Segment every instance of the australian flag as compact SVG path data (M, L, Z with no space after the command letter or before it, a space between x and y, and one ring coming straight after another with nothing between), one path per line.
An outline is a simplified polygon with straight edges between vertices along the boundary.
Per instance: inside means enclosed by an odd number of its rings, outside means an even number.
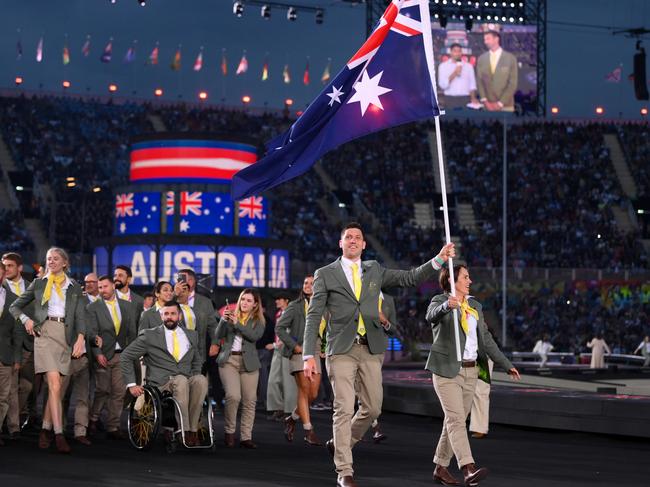
M262 238L267 237L268 233L267 228L267 214L268 216L267 200L261 196L252 196L239 202L238 209L239 235L244 236Z
M267 143L267 153L264 158L235 174L232 181L233 199L238 200L260 193L306 172L322 155L344 143L367 134L412 121L434 117L440 114L436 96L433 50L428 0L392 0L372 34L346 65L310 105L286 133Z
M228 193L180 191L178 195L179 201L179 232L185 234L232 235L234 218L233 211L234 206L231 198Z
M160 233L160 225L161 221L160 214L160 193L154 192L138 192L136 193L122 193L116 195L115 214L116 216L115 235L156 234Z

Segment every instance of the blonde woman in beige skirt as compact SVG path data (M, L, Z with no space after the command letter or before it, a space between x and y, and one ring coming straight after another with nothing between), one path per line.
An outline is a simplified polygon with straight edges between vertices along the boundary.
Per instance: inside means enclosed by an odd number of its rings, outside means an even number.
M252 440L252 432L255 416L259 370L261 366L255 344L263 335L265 328L265 322L259 293L252 289L244 289L240 294L235 311L225 310L215 333L217 339L225 339L217 359L219 373L225 392L224 427L225 431L225 445L230 448L234 447L237 416L238 409L241 404L240 447L252 449L257 447Z
M63 431L62 402L61 393L62 377L69 374L71 358L80 356L86 353L85 347L84 302L81 286L66 275L69 264L68 254L61 248L51 247L46 254L46 273L44 277L34 280L24 293L11 305L10 310L14 317L21 320L27 333L35 337L34 350L35 374L44 374L48 387L48 395L43 416L43 423L39 439L39 448L46 449L51 445L53 431L57 450L62 453L70 453L70 448L65 439ZM23 311L34 301L34 310L30 319Z

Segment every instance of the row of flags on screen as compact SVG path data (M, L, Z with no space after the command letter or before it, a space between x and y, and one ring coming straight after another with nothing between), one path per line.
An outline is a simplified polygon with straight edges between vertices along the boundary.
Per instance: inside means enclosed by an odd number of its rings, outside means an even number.
M114 57L113 38L110 38L100 55L100 61L105 64L113 62ZM158 41L146 59L145 64L149 66L157 66L160 62L160 49ZM180 45L175 52L169 67L174 71L181 71L183 57ZM137 41L132 42L122 59L125 64L136 62ZM249 63L247 58L246 51L244 51L235 71L235 76L243 75L249 71ZM204 68L204 49L202 45L192 65L193 71L198 72ZM220 64L220 70L223 76L227 76L229 72L229 67L226 50L222 49ZM62 62L64 66L71 63L71 53L66 36L62 52ZM331 59L329 57L320 79L321 83L326 84L331 79ZM271 75L270 64L267 56L264 61L261 72L261 81L267 81ZM44 58L44 39L42 36L37 43L36 54L36 61L40 63ZM91 38L88 34L81 49L82 57L89 58L91 51ZM283 65L282 79L285 84L290 84L292 80L289 63ZM304 85L309 85L311 81L309 57L303 72L302 81ZM16 54L17 60L21 60L24 54L22 42L19 38L16 45Z

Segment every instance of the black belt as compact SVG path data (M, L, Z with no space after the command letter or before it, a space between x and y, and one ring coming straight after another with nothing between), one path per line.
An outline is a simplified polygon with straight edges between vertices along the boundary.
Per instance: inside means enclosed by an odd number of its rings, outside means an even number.
M243 355L243 352L239 351L231 351L231 355Z
M354 338L354 343L362 345L368 345L368 340L366 336L364 336L356 335L355 340Z
M123 349L116 349L115 348L114 353L122 353Z
M46 320L53 321L61 323L65 323L65 318L63 317L54 317L48 316Z
M476 366L476 361L462 361L461 366L464 368L471 368Z

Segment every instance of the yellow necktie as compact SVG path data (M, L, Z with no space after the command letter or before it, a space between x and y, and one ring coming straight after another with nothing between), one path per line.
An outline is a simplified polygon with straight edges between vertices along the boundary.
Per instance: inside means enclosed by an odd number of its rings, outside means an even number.
M21 289L20 284L19 282L12 282L12 283L14 286L15 290L14 292L16 296L20 296L22 293Z
M177 329L172 331L173 344L172 355L177 362L181 361L180 360L180 345L177 333Z
M467 300L464 300L461 304L461 325L466 335L469 333L469 328L468 319L469 315L473 316L478 322L479 318L478 312L474 308L470 307Z
M111 308L111 314L115 330L116 337L118 335L119 335L121 324L117 310L116 305L117 307L117 299L113 299L112 301L107 301Z
M190 331L195 329L194 319L192 315L192 311L189 305L186 304L181 306L185 314L187 327Z
M490 51L490 62L491 74L494 74L496 69L497 63L497 56L496 52Z
M64 295L61 286L65 283L66 277L65 273L61 273L57 276L50 274L48 275L46 287L44 291L43 297L41 303L43 305L48 302L51 297L52 289L54 286L55 291L61 299L64 299Z
M319 336L321 339L325 336L324 335L326 328L327 323L325 319L323 318L322 317L319 327Z
M381 295L379 297L378 304L378 308L380 314L382 311L383 299Z
M362 283L359 271L358 264L352 263L352 269L355 298L359 300L361 295ZM360 336L364 336L366 334L366 330L362 316L359 313L359 320L358 325L357 332Z

